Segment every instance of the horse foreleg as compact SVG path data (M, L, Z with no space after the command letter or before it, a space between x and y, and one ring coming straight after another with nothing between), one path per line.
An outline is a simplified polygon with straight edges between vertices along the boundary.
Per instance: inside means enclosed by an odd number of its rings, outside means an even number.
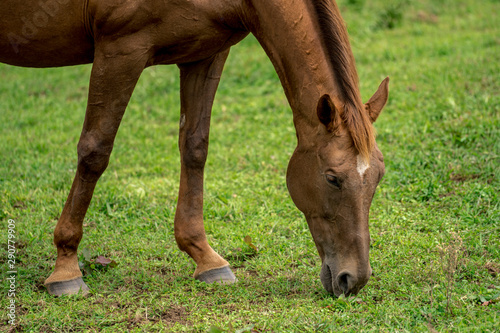
M77 249L83 234L82 223L91 200L96 183L108 164L115 137L124 112L134 88L147 60L142 53L133 54L126 51L120 52L119 46L107 45L104 49L96 48L95 57L90 80L88 103L83 127L77 149L78 155L78 162L76 174L68 197L54 232L54 243L57 248L57 257L54 271L45 282L47 288L50 294L58 296L63 294L88 293L88 288L83 281L81 272L78 265Z
M228 262L215 252L207 242L203 221L203 177L208 148L211 109L221 73L229 51L227 50L208 60L191 64L179 65L181 73L181 111L179 145L181 156L181 175L178 202L175 217L175 238L180 249L188 253L194 260L197 266L193 278L206 282L234 283L236 279L229 267Z

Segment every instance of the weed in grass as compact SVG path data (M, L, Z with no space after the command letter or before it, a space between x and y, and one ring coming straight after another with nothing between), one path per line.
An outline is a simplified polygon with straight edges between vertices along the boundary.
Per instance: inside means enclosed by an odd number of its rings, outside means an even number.
M458 233L451 233L450 239L447 245L439 246L437 248L439 253L442 272L444 278L446 301L446 310L448 314L453 315L453 309L452 305L456 274L457 270L464 264L463 240Z
M425 290L429 297L428 305L422 307L421 312L422 316L426 319L429 327L433 327L437 318L445 314L450 317L454 315L454 309L466 296L460 295L456 288L456 284L458 280L466 278L467 262L467 255L464 246L464 241L458 232L451 232L448 240L437 245L435 249L431 252L438 255L427 262L422 275L424 279L426 286Z
M80 250L79 261L79 266L84 276L92 274L94 272L105 270L116 267L117 265L116 261L112 260L101 255L97 256L96 258L92 258L89 248L85 248Z
M401 24L404 18L404 13L410 1L406 0L393 0L385 5L384 9L380 13L377 21L375 25L375 29L378 30L390 29L391 30L395 28Z

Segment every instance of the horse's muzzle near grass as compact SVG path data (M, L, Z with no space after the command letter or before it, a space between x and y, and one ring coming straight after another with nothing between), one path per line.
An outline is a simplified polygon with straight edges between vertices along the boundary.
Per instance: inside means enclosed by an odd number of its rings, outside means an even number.
M301 0L290 3L284 0L253 0L175 1L141 0L119 4L112 0L94 1L57 0L35 1L4 0L0 4L0 10L9 14L0 21L0 61L12 65L30 67L54 67L93 63L85 119L78 147L78 166L70 192L54 233L57 256L54 271L45 282L50 293L57 296L88 291L78 265L77 249L83 234L83 222L97 182L108 165L116 134L131 95L142 72L146 67L163 64L178 64L181 75L181 118L179 138L181 157L180 189L175 217L175 236L178 246L196 262L195 278L207 282L234 283L236 279L227 262L208 245L203 224L203 174L207 156L211 109L224 64L231 47L250 33L254 34L269 56L278 74L291 107L298 141L287 170L287 185L294 203L304 214L323 264L320 276L326 290L336 295L356 293L366 284L371 274L369 259L370 238L368 229L369 209L376 188L385 171L382 155L376 144L372 125L388 100L388 79L384 80L375 94L365 105L361 102L354 60L345 28L336 3L330 0Z

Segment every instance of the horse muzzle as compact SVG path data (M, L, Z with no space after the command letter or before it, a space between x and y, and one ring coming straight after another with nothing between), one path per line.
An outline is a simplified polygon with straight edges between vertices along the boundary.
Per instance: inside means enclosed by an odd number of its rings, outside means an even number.
M334 265L330 264L325 261L322 266L320 277L322 283L326 291L337 296L343 295L348 296L353 294L356 295L366 284L371 276L372 270L369 263L367 269L361 271L367 272L364 274L359 274L357 269L343 269L339 271L336 270Z

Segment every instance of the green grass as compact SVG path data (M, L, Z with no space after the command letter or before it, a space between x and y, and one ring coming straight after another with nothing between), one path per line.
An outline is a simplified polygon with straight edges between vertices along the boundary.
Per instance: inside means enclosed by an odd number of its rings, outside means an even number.
M51 235L69 190L76 164L76 145L83 122L90 66L39 70L0 66L0 219L2 224L0 265L7 272L7 219L16 220L18 282L16 292L18 322L13 331L39 332L192 331L235 331L253 327L254 332L409 331L487 332L496 330L500 321L500 79L500 29L497 16L500 2L463 0L380 1L339 1L348 26L360 78L363 98L368 99L386 75L391 77L390 101L377 122L378 144L385 156L387 173L378 189L371 210L371 262L375 275L355 299L336 298L326 294L319 280L320 261L303 216L292 204L285 186L285 170L296 140L290 111L275 72L257 42L251 36L232 49L214 107L206 175L205 216L208 238L215 249L230 261L240 282L232 286L207 285L193 280L194 263L177 248L172 231L179 176L177 137L179 116L178 71L174 66L150 68L143 74L122 123L109 166L98 185L85 221L85 233L80 248L88 248L93 258L101 254L118 262L115 268L95 271L83 278L92 289L92 296L52 298L42 286L56 259ZM3 280L0 330L7 331L7 281ZM256 254L243 240L248 235L259 249Z

